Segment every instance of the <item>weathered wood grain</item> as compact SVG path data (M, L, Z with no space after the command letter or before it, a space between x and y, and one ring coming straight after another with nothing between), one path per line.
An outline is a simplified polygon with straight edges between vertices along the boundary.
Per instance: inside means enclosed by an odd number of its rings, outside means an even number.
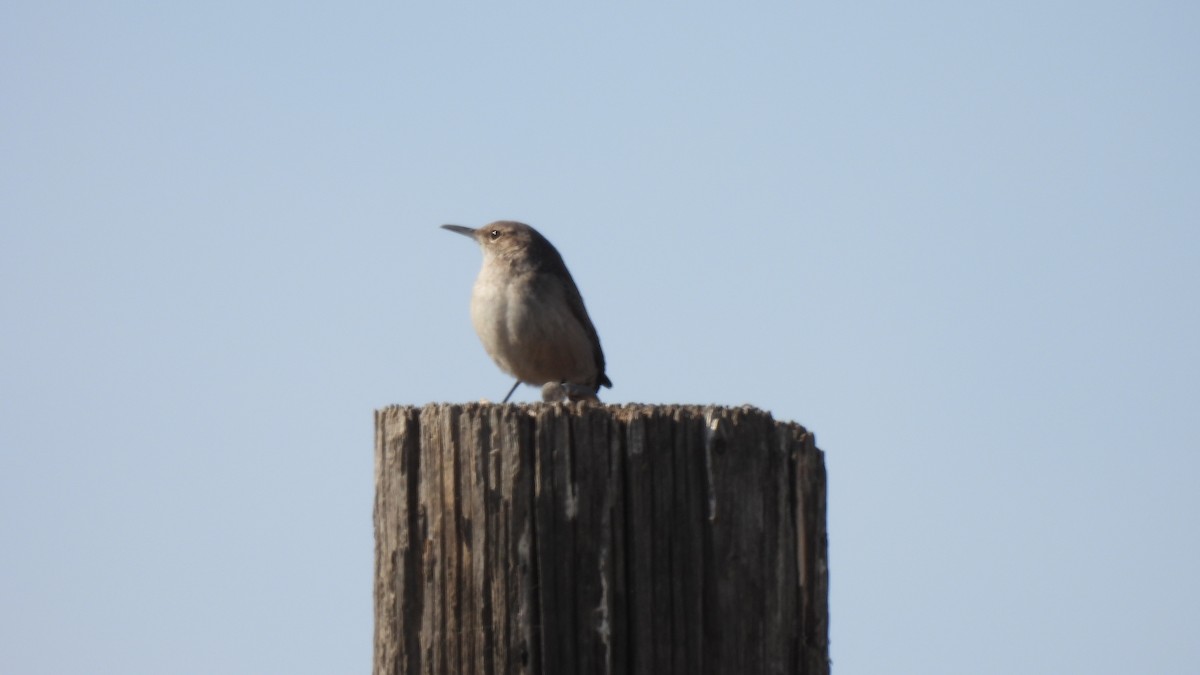
M376 487L375 674L624 674L829 673L824 459L810 432L755 409L689 406L511 405L468 404L386 408L376 413Z

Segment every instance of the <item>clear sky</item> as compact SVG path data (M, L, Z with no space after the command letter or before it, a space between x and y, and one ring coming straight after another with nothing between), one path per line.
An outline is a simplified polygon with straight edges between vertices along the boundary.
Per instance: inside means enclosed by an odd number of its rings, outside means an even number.
M580 286L609 358L610 402L753 404L814 430L829 470L832 655L837 674L1194 673L1200 658L1200 7L1196 2L646 3L581 7L530 3L8 2L0 13L0 672L157 674L368 673L372 638L372 410L388 404L499 399L511 382L488 360L470 327L467 298L481 257L474 244L437 226L516 218L533 224L559 248Z

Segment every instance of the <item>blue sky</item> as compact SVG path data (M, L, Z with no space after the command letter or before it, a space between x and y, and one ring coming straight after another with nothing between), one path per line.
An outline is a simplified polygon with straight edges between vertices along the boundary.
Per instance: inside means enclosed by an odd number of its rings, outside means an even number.
M753 404L813 429L829 466L832 646L835 673L1190 673L1200 659L1200 434L1197 430L1200 263L1200 5L1180 2L897 3L626 6L168 3L7 2L0 12L0 673L363 673L370 667L372 555L372 410L388 404L499 399L511 382L490 363L470 328L467 304L480 253L438 224L529 221L558 246L581 288L609 359L609 402Z

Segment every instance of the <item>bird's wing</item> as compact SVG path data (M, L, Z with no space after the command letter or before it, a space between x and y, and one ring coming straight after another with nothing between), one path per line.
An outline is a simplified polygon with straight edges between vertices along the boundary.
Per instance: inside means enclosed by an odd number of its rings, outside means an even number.
M584 329L593 347L593 354L598 375L595 385L597 391L601 385L611 388L612 384L605 372L605 360L597 332L588 315L581 295L570 273L556 250L547 240L546 244L553 255L547 255L543 258L548 269L542 270L565 279L565 292L567 302L572 314Z
M601 386L611 387L612 385L605 372L605 360L597 332L588 315L582 297L568 271L565 278L569 281L566 286L567 301L572 313L584 328L593 347L593 354L597 370L596 390Z

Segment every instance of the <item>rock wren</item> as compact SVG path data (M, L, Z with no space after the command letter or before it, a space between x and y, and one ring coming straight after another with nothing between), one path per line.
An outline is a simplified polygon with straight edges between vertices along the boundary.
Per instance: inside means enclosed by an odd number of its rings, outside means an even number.
M479 229L447 224L443 228L472 238L482 247L483 263L473 288L470 308L473 325L485 349L501 370L518 379L502 402L507 402L520 383L543 386L543 400L561 400L564 392L570 400L595 399L600 385L612 387L605 373L605 361L597 333L586 311L583 300L559 253L549 241L527 224L510 221L496 221Z

